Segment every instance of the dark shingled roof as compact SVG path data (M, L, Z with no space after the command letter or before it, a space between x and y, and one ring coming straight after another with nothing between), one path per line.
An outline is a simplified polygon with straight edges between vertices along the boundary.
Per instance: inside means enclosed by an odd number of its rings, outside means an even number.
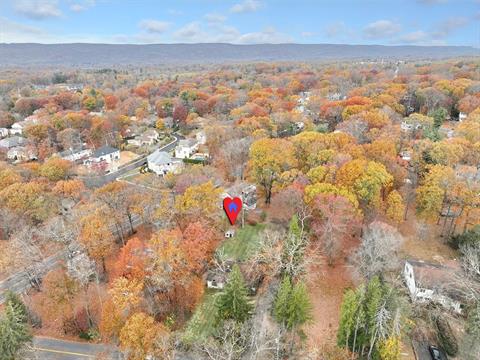
M96 150L95 151L92 156L96 158L110 154L118 151L119 150L110 146L104 146Z

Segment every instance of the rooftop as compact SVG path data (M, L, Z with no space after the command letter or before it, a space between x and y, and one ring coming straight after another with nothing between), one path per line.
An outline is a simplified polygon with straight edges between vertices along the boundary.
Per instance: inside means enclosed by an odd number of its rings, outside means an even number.
M148 162L153 163L157 165L162 165L170 163L176 159L172 157L169 153L157 149L156 151L149 155L148 154L147 160Z
M110 146L104 146L100 148L96 150L95 150L92 156L96 158L110 154L117 152L119 150Z

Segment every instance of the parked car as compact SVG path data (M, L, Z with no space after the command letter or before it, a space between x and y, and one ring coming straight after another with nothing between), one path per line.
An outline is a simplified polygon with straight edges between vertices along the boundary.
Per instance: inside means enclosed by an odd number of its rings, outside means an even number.
M443 360L447 359L445 355L442 353L440 349L433 345L429 345L429 350L432 360Z

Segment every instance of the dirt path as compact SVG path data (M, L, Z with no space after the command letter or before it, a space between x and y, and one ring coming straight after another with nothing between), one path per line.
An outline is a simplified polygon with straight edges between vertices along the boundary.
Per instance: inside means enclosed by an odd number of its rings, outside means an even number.
M358 244L358 240L351 239L344 244L342 254L336 261L334 266L329 266L326 257L320 256L310 270L307 276L307 282L309 290L310 299L313 306L313 319L312 323L304 328L304 330L308 338L307 342L310 347L319 347L336 342L336 336L339 320L341 303L343 299L343 295L346 289L353 286L352 273L352 267L348 264L346 260L353 250Z
M312 278L309 279L310 298L313 306L313 322L304 329L308 337L308 345L314 347L319 347L328 343L335 342L340 312L340 307L345 289L352 285L348 268L344 265L338 265L334 267L330 267L325 264L320 271L312 274Z

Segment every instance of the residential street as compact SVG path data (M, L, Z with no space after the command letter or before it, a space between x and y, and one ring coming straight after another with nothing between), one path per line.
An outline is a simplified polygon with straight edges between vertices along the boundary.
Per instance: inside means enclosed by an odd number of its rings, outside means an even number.
M85 184L86 186L95 188L100 187L110 182L115 180L125 174L129 172L146 164L148 155L144 155L133 162L125 166L118 171L99 176L93 176L89 177L85 176L79 177ZM172 151L176 146L179 141L185 137L177 134L172 134L175 140L159 148L159 150L167 152Z
M112 347L108 345L92 344L69 341L40 337L34 337L32 349L34 353L33 359L46 360L71 360L94 359L99 355L104 355L104 359L118 360L122 358L121 354Z
M6 279L0 282L0 304L2 304L4 300L4 294L6 290L10 290L16 293L20 294L25 292L33 286L30 280L33 276L29 276L28 270L22 270L12 275ZM97 177L92 181L97 184L92 186L100 186L112 181L114 181L125 173L141 166L146 162L146 155L126 167L114 173L107 174L102 177ZM65 258L66 253L57 253L47 258L40 263L34 265L35 273L43 275L57 266L61 260ZM170 151L174 149L180 139L184 139L182 135L172 134L175 140L159 149L163 151ZM133 216L133 226L136 227L142 224L142 219L138 216ZM117 232L117 228L112 228L113 233ZM126 221L124 228L127 228L129 225Z
M18 294L24 293L33 286L30 280L34 276L29 276L28 270L21 270L0 282L0 304L4 303L5 291L10 290ZM35 264L35 273L41 276L45 274L59 265L61 260L65 259L67 255L66 251L58 253L46 258L45 260L40 263ZM140 216L134 215L132 218L133 227L136 228L142 224L143 220ZM129 225L128 221L122 224L122 228L127 229ZM112 226L112 232L117 235L117 229Z

